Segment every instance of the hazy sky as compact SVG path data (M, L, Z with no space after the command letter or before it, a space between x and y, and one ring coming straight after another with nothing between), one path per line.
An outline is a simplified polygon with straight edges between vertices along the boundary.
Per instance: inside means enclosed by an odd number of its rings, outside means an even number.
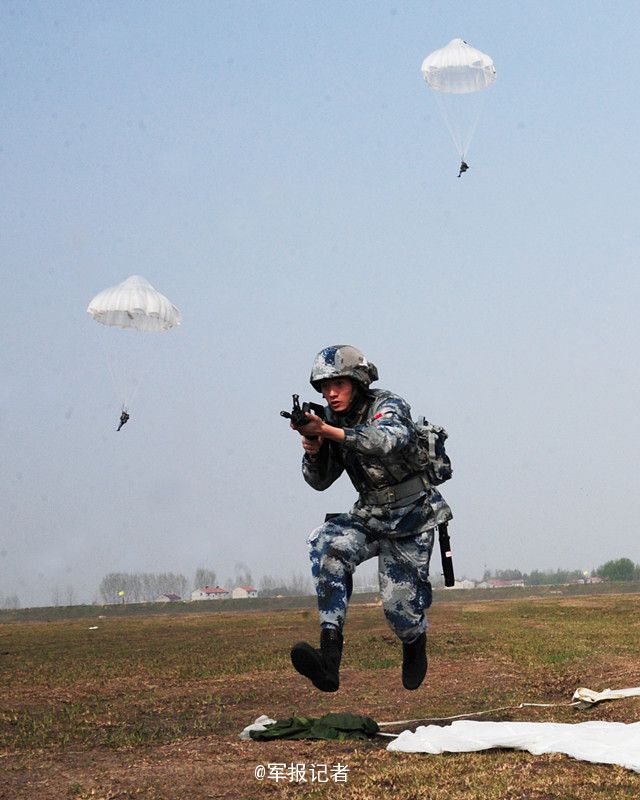
M197 567L214 568L222 582L244 561L254 577L307 572L306 537L328 511L348 510L356 496L346 476L325 493L314 492L300 477L300 442L277 412L290 406L291 393L318 400L307 381L314 354L329 343L354 343L379 366L380 386L403 395L416 413L447 427L455 478L442 489L455 514L451 530L458 576L480 577L485 568L590 568L622 555L640 562L638 464L640 173L637 145L640 115L637 44L640 8L636 2L451 2L288 2L129 2L2 2L0 6L0 243L3 305L0 362L0 594L18 594L22 605L49 604L54 590L73 586L79 602L97 599L100 579L111 571L183 572L191 582ZM85 312L94 294L139 273L181 308L183 326L146 342L149 360L126 427L116 434L120 405L107 363L113 338ZM419 66L426 55L458 35L493 57L498 72L469 153L470 171L457 180L458 156Z

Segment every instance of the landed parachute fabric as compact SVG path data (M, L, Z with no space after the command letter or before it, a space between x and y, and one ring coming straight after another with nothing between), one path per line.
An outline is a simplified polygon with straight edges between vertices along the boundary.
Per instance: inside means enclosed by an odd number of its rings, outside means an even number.
M347 740L366 740L376 735L379 729L377 723L370 717L347 713L330 713L318 718L314 717L296 716L274 722L270 724L265 722L262 726L264 730L256 730L254 726L249 726L248 733L253 740L291 739L318 739L342 741Z
M467 721L457 721L446 727L431 725L418 727L415 732L404 731L386 747L390 751L438 754L446 752L473 752L495 748L510 748L527 751L535 755L547 753L561 753L577 759L594 763L615 764L640 773L640 722L631 724L602 721L592 721L574 724L556 723Z
M584 708L589 707L604 701L640 696L640 687L622 689L618 690L606 689L600 692L597 692L584 687L579 687L574 693L572 700Z

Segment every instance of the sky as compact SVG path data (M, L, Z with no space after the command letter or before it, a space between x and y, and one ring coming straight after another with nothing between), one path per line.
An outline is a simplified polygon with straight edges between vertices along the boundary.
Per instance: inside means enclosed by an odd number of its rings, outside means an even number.
M442 489L455 515L450 527L457 576L480 579L485 569L590 569L620 556L640 563L638 461L640 238L638 214L640 99L636 43L640 6L632 1L434 2L139 1L0 0L0 267L4 299L0 325L0 595L17 595L22 606L49 604L63 591L79 602L99 600L99 581L109 572L179 572L192 583L196 568L213 569L223 583L244 563L257 585L263 575L308 574L307 537L327 513L350 509L356 494L345 475L325 493L314 492L300 477L300 438L279 415L296 392L305 400L320 400L307 381L314 355L327 344L352 343L379 367L379 386L405 397L415 413L446 427L455 476ZM497 72L467 157L471 169L458 180L459 156L420 69L424 56L459 36L493 58ZM180 328L131 342L85 313L92 296L134 274L142 275L181 310ZM132 359L139 380L126 427L115 432L122 404L109 366Z

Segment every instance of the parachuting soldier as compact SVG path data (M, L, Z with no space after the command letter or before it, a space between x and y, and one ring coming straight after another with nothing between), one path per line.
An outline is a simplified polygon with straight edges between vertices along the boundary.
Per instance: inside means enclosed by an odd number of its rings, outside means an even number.
M133 275L119 284L100 291L90 302L86 310L97 323L112 328L128 329L146 335L167 331L180 325L181 321L180 311L165 296L159 292L142 276ZM120 398L122 410L117 431L120 431L130 418L127 408L127 401L131 399L130 393L134 388L130 380L125 380L126 369L119 371L117 365L111 364L113 381L123 392Z
M454 38L447 45L432 52L423 60L421 71L426 84L435 94L443 116L461 160L458 178L470 168L465 160L467 151L478 121L483 102L483 93L496 82L496 69L492 59L489 55L475 48L461 38Z
M116 431L120 431L123 426L130 418L130 416L125 409L123 409L120 418L119 425Z
M318 601L321 631L319 649L300 641L291 650L292 665L319 689L330 693L339 689L339 669L343 647L343 629L352 583L352 574L358 564L377 555L381 596L386 619L403 645L402 683L406 689L418 689L427 672L426 635L426 611L432 603L432 589L428 578L435 528L452 518L451 510L441 495L427 480L419 453L419 437L406 400L385 390L370 389L370 384L379 378L376 367L357 349L346 344L323 348L314 361L309 381L328 403L324 417L307 413L307 423L293 428L302 434L303 453L302 470L305 481L316 490L325 491L345 470L360 495L349 513L328 516L326 522L311 533L308 543Z

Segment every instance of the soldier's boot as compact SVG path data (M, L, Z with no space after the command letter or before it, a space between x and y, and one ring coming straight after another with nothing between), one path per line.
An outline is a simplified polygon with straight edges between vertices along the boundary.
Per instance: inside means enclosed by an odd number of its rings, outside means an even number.
M320 638L320 648L316 649L304 641L296 643L291 650L291 660L294 667L299 673L311 680L314 686L324 692L336 692L339 687L339 670L343 646L343 640L342 633L336 627L322 627Z
M403 644L402 682L405 689L412 690L418 689L425 677L427 670L426 634L424 631L414 642Z

